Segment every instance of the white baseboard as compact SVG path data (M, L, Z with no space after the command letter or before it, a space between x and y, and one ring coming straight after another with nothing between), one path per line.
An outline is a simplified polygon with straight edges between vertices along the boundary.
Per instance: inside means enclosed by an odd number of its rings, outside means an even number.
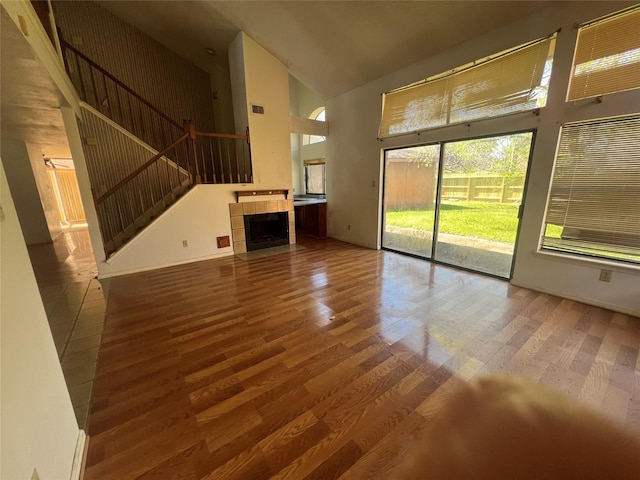
M80 429L78 435L74 456L73 460L71 473L70 480L81 480L83 472L86 448L88 445L87 438L86 434L84 430Z
M518 281L513 279L509 282L515 286L525 288L547 294L579 302L632 316L638 316L640 312L630 309L620 305L606 302L591 298L584 297L561 291L547 288L543 286Z

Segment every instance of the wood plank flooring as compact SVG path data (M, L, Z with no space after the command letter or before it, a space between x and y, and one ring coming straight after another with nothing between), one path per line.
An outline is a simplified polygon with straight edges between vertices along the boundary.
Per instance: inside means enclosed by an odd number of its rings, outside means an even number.
M427 401L434 392L450 389L461 382L493 372L506 372L525 376L557 389L640 432L640 319L516 287L502 281L468 273L387 252L375 251L331 240L301 239L304 250L248 261L236 257L202 262L112 279L89 422L90 441L85 479L278 479L393 478L393 471L410 449L415 436L432 414Z

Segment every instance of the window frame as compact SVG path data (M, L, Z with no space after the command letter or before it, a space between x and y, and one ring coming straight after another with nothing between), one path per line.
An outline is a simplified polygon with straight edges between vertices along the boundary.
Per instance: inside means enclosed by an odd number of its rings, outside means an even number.
M303 134L302 139L302 144L306 146L319 143L326 141L326 136L318 135L307 134ZM315 109L308 118L315 121L326 121L326 108L323 106ZM318 117L322 115L323 116L323 120L318 120Z
M318 158L320 159L304 160L303 163L304 167L305 185L305 194L308 195L320 196L322 197L326 196L326 158ZM309 172L308 167L314 167L317 166L322 166L322 192L309 192Z

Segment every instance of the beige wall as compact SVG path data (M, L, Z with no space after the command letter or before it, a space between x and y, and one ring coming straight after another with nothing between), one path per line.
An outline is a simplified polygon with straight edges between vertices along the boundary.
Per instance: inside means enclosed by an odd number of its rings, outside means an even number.
M51 238L54 239L57 235L61 233L61 220L52 188L47 176L46 168L42 152L38 146L30 144L26 144L28 154L40 198L41 203Z
M535 15L499 29L332 99L326 105L332 129L327 144L327 167L328 231L330 236L374 248L379 247L382 149L537 128L537 133L516 259L513 283L633 314L640 315L640 270L616 266L611 283L597 281L603 264L586 261L574 261L543 254L537 251L560 126L564 122L592 118L600 118L637 112L640 104L640 91L623 92L606 96L603 104L588 100L570 103L564 101L577 32L574 25L622 8L631 2L571 2L555 5ZM377 138L381 107L381 93L388 91L500 51L547 35L562 28L558 37L548 103L539 116L524 114L437 129L417 135L409 135L379 142Z
M4 168L0 163L0 190L2 210L0 214L0 279L2 291L2 301L0 305L0 362L2 369L0 380L0 459L0 477L4 479L31 479L35 467L41 479L70 479L71 472L79 431L36 282L5 175Z
M235 133L244 135L245 131L249 124L245 74L244 53L244 34L240 33L233 41L228 48L232 94L232 101L233 105Z
M37 159L31 160L30 155L36 155L39 151L35 146L28 145L21 141L3 139L1 148L8 180L22 229L22 233L27 244L47 243L52 241L52 231L55 235L60 232L59 217L50 230L45 209L43 205L35 172L38 170ZM49 210L52 222L56 221L57 215ZM44 164L40 153L41 168L44 169Z
M192 119L200 131L211 131L213 127L213 115L210 78L207 73L95 3L82 1L74 2L52 2L56 22L62 31L64 39L115 76L180 124L183 119Z
M247 35L241 32L231 45L229 50L236 125L237 132L242 133L243 121L245 117L250 129L252 158L253 162L254 184L276 189L292 189L292 176L289 128L289 90L287 69L283 64ZM251 113L251 104L264 106L264 115Z

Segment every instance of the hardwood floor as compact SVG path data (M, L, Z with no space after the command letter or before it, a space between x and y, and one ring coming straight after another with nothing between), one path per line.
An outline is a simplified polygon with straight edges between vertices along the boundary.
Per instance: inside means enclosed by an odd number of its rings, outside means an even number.
M411 447L413 438L432 414L426 401L436 390L447 390L468 379L497 371L522 375L551 386L635 429L640 429L640 319L508 285L502 281L452 269L388 252L374 251L332 240L305 240L303 250L247 261L235 257L196 263L112 279L89 421L90 442L85 478L276 479L388 478Z

